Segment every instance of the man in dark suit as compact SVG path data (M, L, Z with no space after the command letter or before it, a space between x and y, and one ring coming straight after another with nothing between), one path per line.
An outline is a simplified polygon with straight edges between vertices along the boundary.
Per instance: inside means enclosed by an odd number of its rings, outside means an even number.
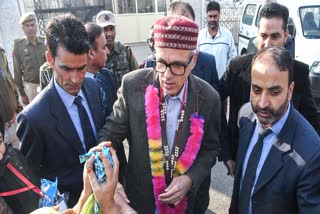
M234 169L234 162L237 149L239 130L237 126L238 112L242 105L250 100L251 61L254 55L246 55L235 58L231 61L225 73L219 82L219 89L221 100L225 100L228 97L230 97L230 114L228 124L228 137L221 142L222 148L222 157L227 167L230 174L233 175ZM273 2L264 5L261 9L259 14L260 18L258 30L258 51L265 47L283 47L288 37L287 24L289 13L288 9L284 6ZM308 66L301 62L294 60L294 75L295 89L293 92L292 102L295 108L308 120L318 133L320 133L320 116L317 112L313 98L311 94Z
M86 77L95 78L98 84L101 100L102 107L105 117L109 116L112 111L112 107L116 99L116 93L117 91L116 84L111 71L105 68L104 68L107 55L109 51L106 45L107 42L103 32L103 28L93 23L86 23L85 27L88 34L90 46L88 54L87 69Z
M253 59L251 74L251 104L244 105L239 112L239 145L236 160L235 180L230 209L231 214L240 213L259 214L270 213L274 214L291 213L320 213L320 137L309 123L295 108L291 102L295 85L293 78L293 61L288 51L283 48L272 47L261 50Z
M69 198L68 205L73 206L77 201L83 187L82 174L84 165L79 163L79 155L87 152L91 148L96 145L96 133L102 126L104 120L100 103L99 93L96 81L85 77L87 61L87 54L89 47L88 35L83 25L78 19L71 15L62 15L52 19L46 30L46 37L48 48L46 55L47 60L54 73L54 77L49 84L23 112L19 115L18 120L19 125L17 131L17 135L22 142L21 151L32 165L36 173L42 177L53 180L57 177L60 192L69 192Z
M209 174L219 152L220 102L218 93L207 83L191 74L199 52L195 52L198 28L195 22L182 16L167 16L159 19L154 23L155 36L156 60L154 69L147 69L134 71L124 76L122 84L118 92L118 99L114 105L113 111L107 119L104 127L99 133L99 142L112 141L112 146L117 150L124 139L128 138L129 150L129 156L126 174L126 192L133 208L139 213L187 213L197 212L193 208L196 199L195 195L200 185ZM174 40L170 39L173 35L177 35ZM181 159L189 160L188 164ZM175 31L176 28L185 30ZM198 133L196 137L193 133ZM180 170L182 165L184 170Z

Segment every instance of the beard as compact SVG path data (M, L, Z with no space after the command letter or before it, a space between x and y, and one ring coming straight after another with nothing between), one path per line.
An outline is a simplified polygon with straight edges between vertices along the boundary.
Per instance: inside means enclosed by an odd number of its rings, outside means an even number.
M254 105L251 101L252 108L255 114L256 114L259 121L262 125L269 125L271 126L277 122L282 117L286 110L289 102L287 98L279 107L278 109L274 109L269 106L265 107L266 108L261 108L257 105ZM267 116L262 116L261 114L263 111L263 114L267 114Z
M216 29L218 26L218 22L214 21L210 21L209 23L208 21L208 27L212 30Z

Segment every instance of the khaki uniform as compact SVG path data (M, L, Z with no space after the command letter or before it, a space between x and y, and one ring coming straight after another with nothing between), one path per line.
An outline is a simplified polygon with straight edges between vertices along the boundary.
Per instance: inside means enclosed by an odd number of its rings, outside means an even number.
M45 88L48 85L52 78L53 74L53 72L48 62L45 62L40 68L40 88L41 90Z
M20 96L25 96L26 92L23 84L27 84L33 90L39 86L39 72L40 66L44 64L46 61L45 55L46 47L44 43L44 38L40 37L37 37L38 41L36 46L35 46L25 38L21 39L14 40L13 57L14 73L15 77L14 80L20 94ZM33 97L29 97L30 103ZM34 93L33 91L29 94Z
M8 64L6 56L4 51L1 47L0 50L0 100L1 112L0 114L4 122L7 122L11 120L13 116L13 113L16 112L18 106L17 93L15 89L12 77L10 72L8 68Z
M112 71L116 82L117 90L120 86L123 75L131 71L138 69L139 67L135 57L132 52L131 48L122 44L119 42L115 42L114 46L114 50L108 56L106 63L106 68Z
M17 121L11 121L15 113L19 113L22 109L19 103L18 98L18 94L14 86L14 83L10 71L9 72L7 57L6 57L4 49L0 48L0 110L0 115L5 123L5 130L4 143L10 143L16 148L20 148L20 142L16 135L15 131L17 126ZM9 123L10 120L10 125Z

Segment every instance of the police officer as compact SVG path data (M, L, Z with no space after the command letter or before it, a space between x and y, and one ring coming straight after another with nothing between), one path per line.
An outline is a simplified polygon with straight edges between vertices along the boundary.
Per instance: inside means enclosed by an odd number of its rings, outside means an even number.
M4 142L8 144L12 144L15 148L20 149L20 142L16 135L15 131L17 126L16 117L17 113L18 113L22 110L22 106L19 103L18 98L18 94L15 88L13 79L8 67L8 63L6 55L4 49L0 47L0 116L5 124L4 129L5 127L6 134L4 140Z
M119 88L121 84L121 80L123 75L131 71L138 69L138 64L135 57L132 52L131 48L128 46L123 44L118 41L115 42L116 32L116 28L115 19L113 13L109 11L102 11L97 14L96 19L97 24L103 28L105 36L107 40L107 46L110 52L108 55L106 62L106 68L112 71L114 75L115 81L116 79L117 88Z
M14 79L22 100L23 104L27 105L32 99L36 96L39 85L39 69L42 64L46 61L45 56L46 47L44 43L44 38L36 36L37 30L36 15L33 13L24 13L21 17L19 22L26 36L25 38L17 39L14 42L13 56L14 74Z

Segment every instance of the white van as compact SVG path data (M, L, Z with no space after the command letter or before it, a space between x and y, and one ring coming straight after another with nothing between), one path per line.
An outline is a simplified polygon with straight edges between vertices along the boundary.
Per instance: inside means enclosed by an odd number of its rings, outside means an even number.
M293 39L294 43L294 52L293 54L294 58L309 65L310 69L310 79L312 92L316 100L320 100L320 0L293 0L289 1L279 0L277 2L288 7L290 17L288 23L289 32ZM243 10L240 22L239 36L238 51L239 55L246 54L250 38L255 37L257 34L259 17L258 16L260 10L265 1L259 1L249 0L242 3Z

